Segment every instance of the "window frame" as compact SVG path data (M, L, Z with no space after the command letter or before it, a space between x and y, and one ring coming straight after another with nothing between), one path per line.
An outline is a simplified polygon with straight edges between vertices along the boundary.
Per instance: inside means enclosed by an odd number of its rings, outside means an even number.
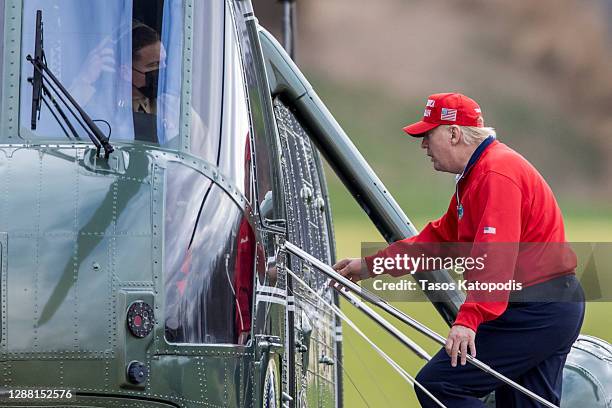
M20 73L21 67L20 60L21 50L22 0L4 0L4 42L3 75L2 106L0 142L9 143L23 142L24 140L19 135L20 80Z

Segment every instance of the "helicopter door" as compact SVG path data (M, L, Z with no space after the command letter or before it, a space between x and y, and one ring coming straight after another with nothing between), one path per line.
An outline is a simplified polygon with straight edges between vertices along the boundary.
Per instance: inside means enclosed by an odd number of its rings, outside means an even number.
M330 225L325 181L318 155L307 134L290 110L277 98L274 102L274 109L282 150L282 168L286 201L287 223L287 239L327 264L333 261L333 238ZM294 340L294 345L289 352L289 383L294 385L294 407L336 407L336 401L334 397L336 376L334 365L336 354L334 339L335 329L335 317L331 311L320 308L316 299L296 282L291 282L289 275L287 279L288 293L288 335ZM298 258L292 256L288 258L287 266L314 289L322 289L326 284L326 280L322 274L310 268ZM331 290L326 290L322 293L332 303L333 297ZM293 299L294 308L290 307Z

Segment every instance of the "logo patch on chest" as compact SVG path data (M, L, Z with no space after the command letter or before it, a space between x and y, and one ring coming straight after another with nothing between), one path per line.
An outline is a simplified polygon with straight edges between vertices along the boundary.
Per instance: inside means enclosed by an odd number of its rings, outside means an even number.
M486 234L496 234L496 228L494 227L486 226L485 228L484 226L483 233Z

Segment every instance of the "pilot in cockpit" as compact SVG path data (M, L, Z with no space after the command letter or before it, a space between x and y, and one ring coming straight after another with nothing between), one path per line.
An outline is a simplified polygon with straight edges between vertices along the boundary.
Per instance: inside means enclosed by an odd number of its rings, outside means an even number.
M121 78L132 82L132 105L134 121L135 139L158 143L157 133L157 116L162 104L167 108L169 104L178 107L178 99L167 95L158 95L159 70L165 67L166 53L158 33L150 27L142 23L134 23L132 30L132 62L131 73L124 72L126 67L122 66ZM164 126L169 125L165 119Z
M166 65L166 51L156 30L143 23L134 20L130 31L114 40L109 37L105 38L99 45L92 49L83 65L83 68L70 87L71 92L81 104L87 109L87 105L94 102L97 91L96 86L98 81L105 72L112 73L123 86L131 88L131 106L133 113L133 125L134 139L147 142L160 143L158 136L158 124L164 127L163 132L168 137L174 137L178 132L178 111L180 104L178 95L158 94L159 73ZM118 64L115 56L116 42L125 43L130 40L127 35L131 35L131 63ZM120 100L119 105L127 107L127 101ZM159 121L157 116L161 116L163 120Z
M152 114L156 114L157 110L157 97L159 74L159 70L164 67L166 58L166 53L159 36L155 30L144 24L140 23L136 23L133 27L132 32L132 73L126 78L131 78L132 86L132 107L135 112Z

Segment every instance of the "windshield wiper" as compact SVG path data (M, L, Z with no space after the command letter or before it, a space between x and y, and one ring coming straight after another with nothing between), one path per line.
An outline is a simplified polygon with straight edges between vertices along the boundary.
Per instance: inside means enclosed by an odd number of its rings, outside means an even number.
M42 11L38 10L36 14L35 56L27 55L26 60L33 64L34 70L31 82L33 87L32 106L31 129L35 130L41 107L41 102L46 95L49 98L61 117L66 123L75 138L79 139L78 134L70 121L50 92L51 91L57 95L59 100L64 104L79 124L85 131L98 151L98 157L101 149L104 149L105 159L115 150L107 138L91 118L66 89L50 69L47 65L44 52L43 33ZM53 116L59 123L66 135L68 134L57 116L45 101L46 106L48 106Z
M34 68L33 76L31 82L33 87L32 98L31 130L35 130L36 128L38 116L40 114L42 95L42 88L43 82L42 73ZM43 43L42 12L38 10L36 17L35 51L35 59L42 60L43 56L42 43Z

